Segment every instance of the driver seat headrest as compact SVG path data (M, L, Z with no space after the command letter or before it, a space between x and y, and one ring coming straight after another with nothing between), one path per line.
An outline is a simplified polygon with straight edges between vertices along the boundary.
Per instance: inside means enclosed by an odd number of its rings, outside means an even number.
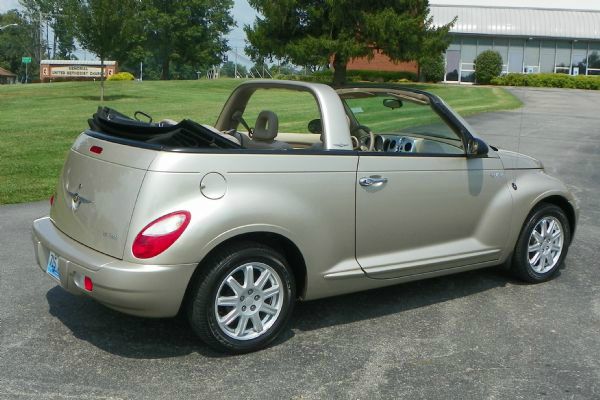
M274 140L277 136L278 132L278 117L274 112L266 110L262 110L259 114L257 118L253 132L252 138L255 140L264 141L270 141Z

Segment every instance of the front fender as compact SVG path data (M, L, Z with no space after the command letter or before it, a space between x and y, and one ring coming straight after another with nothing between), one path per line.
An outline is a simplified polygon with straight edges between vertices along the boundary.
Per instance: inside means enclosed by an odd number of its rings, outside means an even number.
M573 208L574 222L577 220L579 211L577 206L577 202L575 198L564 183L558 179L547 174L542 169L528 169L526 170L513 170L512 183L515 183L512 189L514 209L511 227L509 244L514 248L524 223L531 212L538 204L546 199L553 199L558 198L562 199ZM575 225L571 228L574 232Z

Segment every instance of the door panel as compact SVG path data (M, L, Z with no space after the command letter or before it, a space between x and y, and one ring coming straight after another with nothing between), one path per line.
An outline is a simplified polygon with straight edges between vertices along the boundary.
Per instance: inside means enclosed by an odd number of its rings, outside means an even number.
M510 222L512 203L511 196L501 162L498 158L428 157L362 155L359 160L356 190L356 250L358 262L369 277L377 278L391 278L495 260L499 259L506 243ZM358 181L366 176L388 180L371 186L362 186Z

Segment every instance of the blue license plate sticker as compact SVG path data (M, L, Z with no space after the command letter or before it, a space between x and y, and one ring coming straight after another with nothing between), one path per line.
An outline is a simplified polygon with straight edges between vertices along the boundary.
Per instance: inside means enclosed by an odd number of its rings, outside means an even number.
M60 275L58 267L58 257L55 253L51 252L50 252L46 271L49 275L60 281Z

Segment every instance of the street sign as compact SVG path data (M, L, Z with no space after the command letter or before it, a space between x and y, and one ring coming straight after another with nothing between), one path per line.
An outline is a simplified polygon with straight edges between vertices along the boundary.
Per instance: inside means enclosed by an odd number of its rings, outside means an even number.
M31 63L32 59L31 57L22 57L22 62L23 64L27 64Z

